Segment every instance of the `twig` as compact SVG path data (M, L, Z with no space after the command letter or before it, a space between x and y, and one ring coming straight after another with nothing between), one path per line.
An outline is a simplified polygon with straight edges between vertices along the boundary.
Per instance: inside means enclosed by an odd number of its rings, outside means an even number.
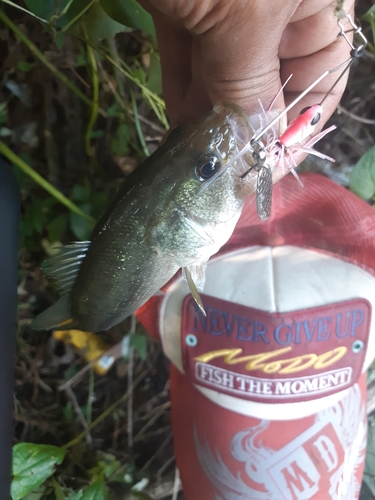
M108 74L101 63L100 61L99 64L104 77L111 90L119 104L125 112L134 117L133 111L129 108L127 106L125 102L119 94L111 80ZM162 128L151 120L148 119L142 115L138 113L138 120L150 126L154 130L158 132L164 136L167 130L166 128ZM151 139L156 141L156 138Z
M144 434L148 428L152 426L155 421L165 412L165 410L169 408L171 404L170 401L169 401L160 406L160 407L159 411L150 419L147 422L134 438L134 442L139 440Z
M351 112L347 110L343 107L340 105L339 104L337 108L338 112L342 113L359 122L362 123L370 125L375 125L375 120L362 117Z
M84 374L91 368L103 357L109 357L114 356L116 360L120 356L121 348L121 342L120 342L109 349L104 353L100 354L81 369L81 370L68 380L59 386L58 390L61 391L65 390L67 387L71 386L80 381Z
M153 456L148 460L144 466L140 469L139 473L140 477L144 471L149 467L159 453L164 450L164 449L171 440L172 438L172 433L169 433L167 437Z
M73 446L77 445L87 434L89 432L105 419L105 418L111 414L123 403L128 399L129 395L138 385L148 373L148 371L144 371L136 378L133 384L123 396L118 400L114 403L106 410L95 420L89 425L87 429L86 429L75 438L61 448L68 449Z
M65 391L72 403L76 413L84 429L88 431L88 433L86 437L87 442L90 446L92 443L92 438L90 433L89 433L87 421L85 419L76 397L71 387L66 387Z
M157 472L157 484L159 488L161 485L161 478L164 472L175 460L175 456L173 454L162 466Z

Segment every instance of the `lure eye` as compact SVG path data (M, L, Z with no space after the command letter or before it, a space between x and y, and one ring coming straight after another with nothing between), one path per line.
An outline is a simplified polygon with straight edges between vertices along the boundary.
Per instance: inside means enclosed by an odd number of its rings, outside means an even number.
M196 168L196 172L199 179L203 181L210 178L221 169L221 164L216 157L212 156L213 157L206 158L200 162Z
M312 119L310 123L313 127L314 126L320 121L321 117L321 113L319 111Z

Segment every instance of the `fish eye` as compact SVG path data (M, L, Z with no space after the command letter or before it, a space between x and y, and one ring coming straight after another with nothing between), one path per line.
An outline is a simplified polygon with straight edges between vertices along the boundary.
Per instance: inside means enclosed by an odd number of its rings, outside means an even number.
M313 127L314 126L320 121L321 117L321 113L319 111L312 119L310 123Z
M201 181L208 179L220 170L221 164L215 156L213 156L208 158L202 159L199 163L196 168L196 173L198 177Z
M308 110L312 107L310 106L308 106L304 108L300 111L300 113L298 114L302 115Z

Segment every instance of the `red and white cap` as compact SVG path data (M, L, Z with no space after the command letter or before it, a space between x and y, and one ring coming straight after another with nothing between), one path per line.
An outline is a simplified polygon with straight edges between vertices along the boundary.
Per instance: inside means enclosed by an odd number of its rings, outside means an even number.
M305 188L301 189L290 175L274 186L272 218L262 223L256 215L254 197L248 200L233 236L207 266L206 283L202 300L208 316L203 316L196 306L182 277L178 275L165 287L165 296L155 296L137 312L138 318L152 334L160 338L166 355L172 361L171 380L172 415L176 456L187 500L352 500L358 498L364 464L366 440L366 388L365 371L375 356L375 322L371 319L375 302L375 215L371 207L343 188L316 174L301 175Z

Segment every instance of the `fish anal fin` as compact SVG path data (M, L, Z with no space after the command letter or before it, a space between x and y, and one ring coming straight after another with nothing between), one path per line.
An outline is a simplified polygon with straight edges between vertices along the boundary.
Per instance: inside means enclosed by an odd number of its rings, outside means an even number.
M69 295L63 295L58 301L43 312L34 319L30 326L36 330L45 330L58 329L62 330L75 328L77 322L71 317L70 304L70 299Z

